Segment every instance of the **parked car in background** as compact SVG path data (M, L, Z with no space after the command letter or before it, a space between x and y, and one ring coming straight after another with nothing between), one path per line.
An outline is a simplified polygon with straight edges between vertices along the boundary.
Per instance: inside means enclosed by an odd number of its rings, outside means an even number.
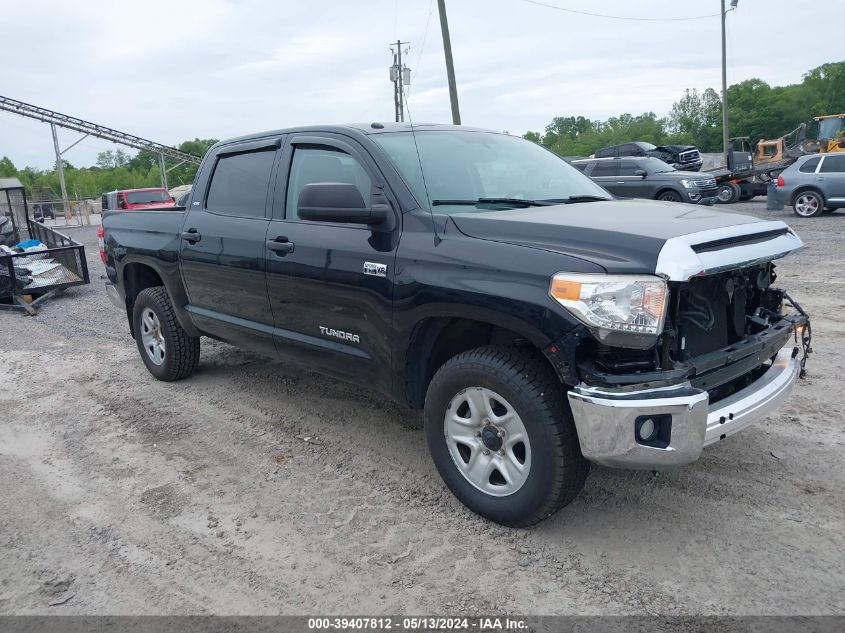
M572 165L590 177L597 183L613 194L621 197L642 198L697 204L715 204L718 191L715 179L711 176L695 172L677 171L666 163L656 158L624 157L626 158L599 158L571 161Z
M792 207L795 214L801 217L815 217L825 212L845 207L845 154L821 154L803 156L781 173L777 180L776 196L781 203Z
M46 202L48 203L34 203L32 206L32 218L38 222L43 222L47 219L55 219L55 214L52 207L52 203Z
M115 210L147 209L161 207L170 207L174 205L175 201L164 188L143 188L139 189L117 190L102 194L102 211Z
M594 154L594 158L639 157L653 157L662 160L676 169L690 171L699 171L703 163L700 152L695 146L683 145L676 145L656 146L651 143L639 141L606 147L598 150Z

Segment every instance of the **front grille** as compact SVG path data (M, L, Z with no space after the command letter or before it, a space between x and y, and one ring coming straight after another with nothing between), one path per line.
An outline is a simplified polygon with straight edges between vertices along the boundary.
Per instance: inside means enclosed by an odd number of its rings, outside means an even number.
M695 150L689 150L679 153L679 163L690 163L699 161L701 159L700 152L694 149Z
M696 179L692 181L694 187L706 189L715 188L716 186L716 182L714 178L706 178L704 179Z
M672 320L677 328L678 340L676 359L681 361L732 345L759 328L753 317L759 308L768 308L767 291L774 278L773 268L770 263L758 266L695 278L680 288L675 312Z

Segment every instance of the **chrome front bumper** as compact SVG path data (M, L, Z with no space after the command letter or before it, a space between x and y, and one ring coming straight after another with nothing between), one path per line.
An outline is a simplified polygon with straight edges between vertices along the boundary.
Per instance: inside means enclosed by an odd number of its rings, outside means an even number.
M771 367L751 385L710 406L708 393L686 383L669 387L639 391L594 388L582 384L572 389L568 395L583 454L590 460L606 466L635 469L650 469L688 464L698 459L703 448L737 432L776 409L788 396L799 374L801 365L797 348L787 344L777 355ZM658 415L671 416L670 437L665 447L647 446L637 440L635 428L637 417Z

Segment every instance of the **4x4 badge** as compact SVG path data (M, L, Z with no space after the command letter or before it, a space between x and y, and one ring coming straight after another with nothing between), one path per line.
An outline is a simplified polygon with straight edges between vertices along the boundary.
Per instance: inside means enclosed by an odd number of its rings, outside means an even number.
M365 275L369 275L381 277L386 277L387 273L387 265L379 263L369 262L365 261L363 265L363 272Z

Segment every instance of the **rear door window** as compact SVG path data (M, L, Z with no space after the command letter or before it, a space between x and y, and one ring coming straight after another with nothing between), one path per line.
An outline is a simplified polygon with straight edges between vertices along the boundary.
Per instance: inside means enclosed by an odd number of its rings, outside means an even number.
M253 217L265 217L265 206L276 149L263 149L265 150L226 155L219 157L209 185L206 203L206 209L211 212L226 215Z
M821 173L845 173L845 156L840 156L826 155L819 171Z
M612 160L608 160L606 161L600 161L595 163L594 168L591 174L591 177L598 177L609 176L611 177L619 175L619 163L622 161Z

